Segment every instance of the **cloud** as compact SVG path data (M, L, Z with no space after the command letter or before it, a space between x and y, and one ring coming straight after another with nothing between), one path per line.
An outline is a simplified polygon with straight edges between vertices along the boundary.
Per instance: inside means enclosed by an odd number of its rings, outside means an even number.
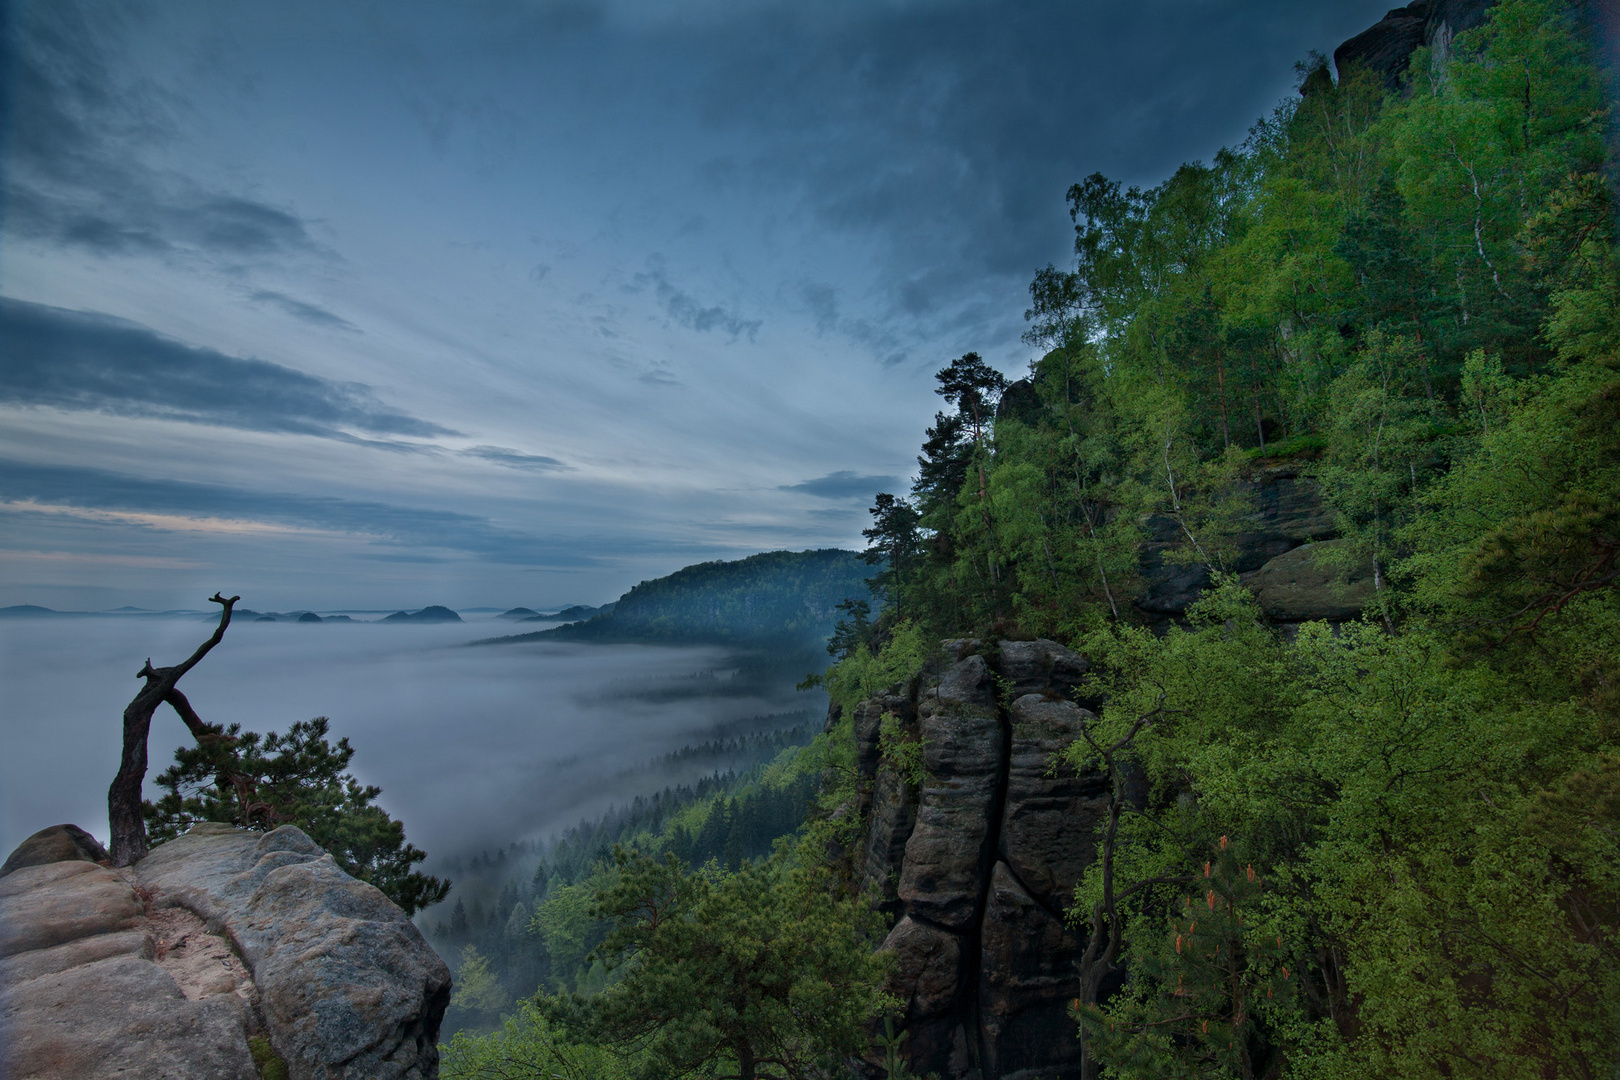
M824 228L871 243L882 271L881 317L921 335L947 337L955 348L1015 347L1028 283L1037 267L1070 259L1072 236L1063 201L1067 187L1098 169L1133 183L1156 184L1183 161L1240 141L1251 124L1292 91L1291 64L1312 48L1326 49L1377 20L1385 5L1363 1L1306 6L1281 0L1150 0L1137 4L1076 4L1070 0L873 4L830 2L811 6L776 3L747 4L701 41L707 75L701 91L705 120L734 141L713 157L707 179L721 187L765 194ZM842 326L822 296L805 295L820 331ZM955 332L944 324L971 307L973 316Z
M530 454L507 448L488 445L480 445L461 451L463 455L511 468L540 471L566 470L570 467L553 457Z
M900 482L895 476L862 476L850 471L844 470L830 473L822 477L791 485L780 486L778 490L800 492L819 498L839 500L848 499L865 499L884 489L893 487Z
M323 308L272 290L258 290L248 298L255 303L267 303L278 307L294 317L318 326L361 334L360 329L352 323Z
M117 76L104 42L116 40L134 15L97 8L93 19L69 3L20 5L4 52L13 71L5 178L5 229L14 235L108 255L199 255L234 262L284 253L320 251L303 220L291 210L155 169L142 160L149 148L170 142L175 125L164 109L165 96L147 84Z
M338 498L256 491L220 485L170 480L155 480L98 469L0 461L0 497L10 502L139 515L264 523L358 535L387 546L456 550L485 561L511 565L584 566L597 561L586 545L568 545L497 527L486 518L468 514ZM418 550L382 554L415 559Z
M638 291L650 285L669 317L679 324L699 332L722 330L732 341L745 335L751 343L763 324L762 320L746 319L729 309L719 305L704 305L670 283L661 258L649 259L649 270L635 274L628 291Z
M638 381L651 386L668 387L675 387L683 385L679 379L669 372L665 367L653 366L638 376Z
M334 382L267 361L239 358L172 340L138 324L94 313L78 312L0 297L0 352L7 360L0 368L0 402L161 418L251 430L298 433L331 438L345 438L344 428L375 434L424 438L455 433L436 424L387 409L362 384Z

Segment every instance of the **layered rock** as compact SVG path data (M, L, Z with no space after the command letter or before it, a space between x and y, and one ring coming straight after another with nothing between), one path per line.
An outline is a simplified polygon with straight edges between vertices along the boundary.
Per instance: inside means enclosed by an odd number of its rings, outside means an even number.
M401 911L377 890L346 875L303 833L292 826L257 835L223 825L201 825L122 872L102 865L107 855L81 831L65 825L34 835L14 853L0 879L0 1023L8 1034L0 1053L0 1075L77 1078L140 1076L253 1080L258 1075L247 1040L263 1037L295 1078L430 1078L437 1075L436 1033L449 997L450 973Z
M991 823L998 809L1005 751L1002 724L996 712L994 682L984 657L974 655L953 664L936 685L922 692L917 711L925 774L918 801L915 825L906 844L897 893L908 914L957 932L970 928L977 918L994 838Z
M1389 90L1398 90L1409 67L1412 54L1419 48L1429 47L1441 61L1449 54L1451 42L1455 35L1482 24L1496 0L1418 0L1403 7L1389 11L1380 22L1340 45L1334 52L1334 61L1341 78L1353 67L1362 67L1376 74Z
M897 919L882 948L895 958L887 988L903 1002L902 1018L912 1070L946 1078L1078 1075L1078 1046L1067 1004L1076 994L1080 938L1065 926L1063 911L1095 851L1089 823L1102 813L1108 794L1097 777L1079 777L1054 760L1077 738L1092 714L1071 701L1089 667L1084 659L1051 641L1003 643L996 650L964 639L947 643L934 669L912 685L903 703L888 694L880 707L922 743L923 777L915 788L892 762L858 753L863 782L871 792L854 869L870 896Z
M1081 726L1094 715L1069 701L1031 694L1018 698L1011 707L1011 749L1004 808L999 837L999 856L1025 889L1048 911L1059 914L1071 901L1074 889L1095 858L1095 826L1105 817L1110 796L1106 781L1101 775L1077 775L1071 768L1053 768L1054 759L1080 736Z

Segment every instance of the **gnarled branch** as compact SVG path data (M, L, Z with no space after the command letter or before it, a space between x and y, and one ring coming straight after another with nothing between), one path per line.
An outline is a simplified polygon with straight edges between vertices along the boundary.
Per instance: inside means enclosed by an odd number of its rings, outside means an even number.
M145 684L124 711L121 765L108 791L110 851L114 865L127 866L144 857L148 850L144 818L142 814L141 790L148 764L147 743L151 719L160 703L169 702L196 738L217 737L221 728L204 723L175 684L210 652L223 638L239 596L226 598L217 592L209 600L222 606L220 620L211 636L179 665L154 669L149 658L136 676L145 680Z

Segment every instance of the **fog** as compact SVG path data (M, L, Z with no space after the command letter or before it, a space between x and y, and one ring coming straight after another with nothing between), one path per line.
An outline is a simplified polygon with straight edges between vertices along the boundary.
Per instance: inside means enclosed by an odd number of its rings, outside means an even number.
M791 726L778 714L825 707L825 698L795 692L787 669L773 677L739 677L738 657L720 648L524 643L465 648L473 640L515 631L509 622L480 620L448 625L233 623L221 644L179 684L203 719L263 732L322 714L331 719L331 737L347 736L356 751L351 770L363 781L384 789L378 803L405 823L408 838L436 858L548 834L625 799L689 778L647 769L653 758L718 735ZM90 616L0 621L0 676L6 688L0 768L0 853L46 825L72 821L106 840L106 789L118 767L122 711L141 684L135 675L148 655L157 667L181 662L212 630L204 619ZM161 706L151 726L147 797L161 793L151 781L192 738L171 708Z

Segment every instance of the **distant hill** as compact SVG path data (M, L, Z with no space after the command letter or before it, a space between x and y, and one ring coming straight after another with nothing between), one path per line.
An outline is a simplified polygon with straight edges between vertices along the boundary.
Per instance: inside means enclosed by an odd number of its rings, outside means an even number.
M461 622L460 616L454 611L443 606L433 605L416 612L399 611L389 615L380 621L386 623L432 623Z
M539 613L527 607L515 607L499 614L498 618L506 619L516 621L537 617Z
M827 638L840 615L835 606L844 600L868 596L865 580L874 571L857 553L833 548L798 552L768 552L737 561L717 561L692 565L662 578L642 582L623 595L609 611L584 621L493 641L548 640L660 643L746 643L805 642Z
M0 608L0 618L24 618L70 614L78 614L60 612L41 606L28 604Z

